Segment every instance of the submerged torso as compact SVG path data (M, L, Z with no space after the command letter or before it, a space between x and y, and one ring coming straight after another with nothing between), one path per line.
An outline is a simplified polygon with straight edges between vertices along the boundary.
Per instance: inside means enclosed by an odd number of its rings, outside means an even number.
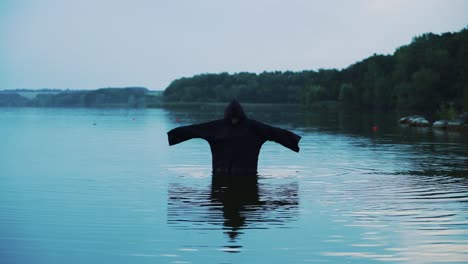
M219 120L220 124L213 138L207 139L210 145L212 156L213 173L244 174L255 174L257 171L257 166L258 156L262 145L265 141L265 139L258 135L251 122L248 119L235 126L224 120Z

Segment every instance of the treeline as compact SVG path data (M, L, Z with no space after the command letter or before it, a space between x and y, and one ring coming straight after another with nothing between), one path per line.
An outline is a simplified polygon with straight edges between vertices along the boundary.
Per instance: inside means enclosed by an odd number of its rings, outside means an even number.
M125 88L105 88L94 90L59 90L45 89L36 91L32 90L14 90L0 91L0 106L4 106L17 107L21 106L40 107L130 107L141 108L151 104L157 104L161 97L154 93L143 87L127 87Z
M290 103L308 106L321 101L338 101L351 107L380 110L406 109L421 112L433 112L445 107L455 108L459 111L468 104L466 100L468 85L468 27L456 33L445 33L440 35L429 33L414 38L411 44L398 48L393 55L374 55L341 70L331 69L324 69L316 71L288 72L238 73L203 74L188 78L183 78L173 81L164 92L164 101L169 102L223 102L236 98L243 102L258 103Z

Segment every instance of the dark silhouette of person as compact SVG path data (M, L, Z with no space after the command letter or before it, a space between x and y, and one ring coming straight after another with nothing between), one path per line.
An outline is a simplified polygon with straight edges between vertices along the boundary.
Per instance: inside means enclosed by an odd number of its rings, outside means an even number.
M242 107L237 100L232 100L226 108L224 114L224 119L215 120L210 122L179 127L168 132L168 137L169 145L174 145L195 138L200 138L206 140L210 145L212 156L212 169L213 175L237 175L241 176L250 175L256 175L257 171L258 158L262 145L267 141L272 141L277 143L296 152L300 150L298 144L301 138L300 136L287 130L271 126L252 119L247 118Z

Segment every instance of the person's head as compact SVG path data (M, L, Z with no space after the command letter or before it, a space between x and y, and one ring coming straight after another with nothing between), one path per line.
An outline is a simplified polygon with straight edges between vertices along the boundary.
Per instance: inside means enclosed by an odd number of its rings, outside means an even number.
M238 124L247 118L242 108L242 107L238 101L234 99L229 104L226 108L224 114L224 118L229 121L232 125L236 125Z

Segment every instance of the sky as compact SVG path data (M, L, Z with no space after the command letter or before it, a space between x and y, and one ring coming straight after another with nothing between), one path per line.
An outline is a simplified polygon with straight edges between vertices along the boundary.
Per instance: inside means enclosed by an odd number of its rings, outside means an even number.
M153 90L165 89L174 79L205 73L235 72L291 71L314 70L322 68L344 68L374 54L391 54L399 47L410 43L413 37L429 32L438 33L459 31L468 26L468 1L464 0L234 0L126 0L0 0L0 89L28 88L93 89L104 87L143 86Z

